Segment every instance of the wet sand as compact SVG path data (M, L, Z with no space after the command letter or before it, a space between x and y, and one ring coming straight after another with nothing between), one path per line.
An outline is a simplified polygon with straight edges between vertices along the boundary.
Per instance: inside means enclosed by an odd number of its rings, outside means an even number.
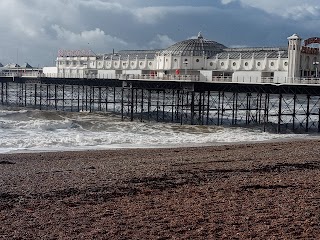
M318 239L320 233L320 140L279 142L188 148L156 149L138 149L72 152L23 153L19 154L0 155L0 239L233 239Z

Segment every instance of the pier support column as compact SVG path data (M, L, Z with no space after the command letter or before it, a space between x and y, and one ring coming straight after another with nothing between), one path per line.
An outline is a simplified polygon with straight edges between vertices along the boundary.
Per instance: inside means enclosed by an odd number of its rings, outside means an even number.
M235 105L236 99L236 94L234 91L232 98L232 125L235 125L235 118L236 104Z
M6 105L8 105L9 101L8 103L9 95L8 97L9 93L8 90L9 86L8 82L6 82L5 87L5 91L6 101Z
M143 121L144 107L144 89L141 89L141 103L140 118L141 123Z
M37 84L35 84L34 87L34 104L36 107L37 103Z
M24 106L27 106L27 85L28 84L24 83L24 87L25 85L24 90Z
M250 124L251 108L251 93L247 93L246 104L246 125L249 125Z
M1 82L1 102L2 106L4 102L4 84L5 83Z
M309 126L310 112L310 95L307 95L307 105L306 120L306 127L305 131L308 132L309 130Z
M116 87L113 87L113 111L116 112Z
M100 86L98 89L98 111L102 111L102 90Z
M162 110L162 120L165 121L165 113L166 99L166 94L165 90L162 91L163 95Z
M174 111L175 103L175 91L173 88L172 93L171 108L171 122L174 122L174 115L175 109Z
M121 92L121 119L124 120L124 88L122 85Z
M221 125L220 124L220 116L221 102L221 93L219 90L218 94L218 98L217 113L217 126Z
M199 96L198 107L198 124L201 124L202 126L202 92L199 92Z
M195 110L194 106L195 96L195 94L193 90L191 93L191 125L195 124L194 123Z
M109 95L108 90L109 92L109 87L105 87L106 96L105 97L105 110L107 113L108 109L108 104L109 100L108 102Z
M295 125L296 111L296 104L297 96L298 95L294 94L293 103L293 110L292 119L293 117L292 122L293 126L292 127L292 131L296 130L295 129Z
M262 104L262 95L263 97L262 93L259 93L259 102L258 113L259 111L258 116L258 123L261 124L261 118Z
M269 105L269 94L265 94L264 111L263 119L264 127L264 133L266 130L266 126L268 122L268 118L269 110L268 111Z
M282 108L282 95L280 92L279 97L279 102L278 111L279 109L278 116L278 120L277 129L277 133L280 133L281 131L281 124Z
M62 85L62 111L66 110L65 109L65 85Z
M77 85L77 111L80 112L80 85Z
M220 102L221 100L221 106L220 121L220 125L223 125L223 120L225 109L224 102L225 104L225 92L222 92L222 96Z
M206 119L206 125L209 125L209 121L210 111L210 91L208 91L207 94L207 104Z
M157 109L156 113L157 117L156 115L156 121L159 122L159 107L160 109L159 103L160 99L158 98L160 98L159 93L160 95L159 90L157 90L157 107L156 105Z
M42 84L40 84L39 89L39 109L42 110Z
M149 88L148 93L148 120L150 120L150 116L151 106L151 96L152 98L151 94L151 90Z
M180 92L180 97L181 101L180 112L179 110L180 114L180 125L184 124L183 123L184 113L184 92L183 90L181 94Z
M130 120L133 121L134 119L134 89L132 84L130 84L131 96L131 109Z

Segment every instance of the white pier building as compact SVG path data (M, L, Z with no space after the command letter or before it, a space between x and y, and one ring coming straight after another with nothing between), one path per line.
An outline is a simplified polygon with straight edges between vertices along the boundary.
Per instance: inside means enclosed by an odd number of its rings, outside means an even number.
M320 43L320 38L310 38L303 41L296 33L288 38L288 46L276 48L259 47L245 48L229 48L220 43L205 39L200 32L196 38L185 40L177 43L163 50L133 50L121 51L114 53L96 55L90 52L78 51L61 51L56 61L56 67L43 68L43 72L47 77L56 76L68 78L77 78L142 79L173 80L192 81L215 82L269 83L317 83L317 79L319 75L319 65L320 57L318 44Z

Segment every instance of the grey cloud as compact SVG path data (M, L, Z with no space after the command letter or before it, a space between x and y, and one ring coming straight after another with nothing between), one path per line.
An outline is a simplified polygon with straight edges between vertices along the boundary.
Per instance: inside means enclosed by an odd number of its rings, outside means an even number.
M229 4L233 2L239 2L243 5L263 10L271 14L275 14L289 19L299 19L308 18L311 16L316 17L320 16L320 4L319 0L303 0L305 1L297 0L280 0L282 1L276 0L260 1L254 0L221 0L222 4Z
M148 45L153 49L164 49L174 44L176 42L169 37L170 36L158 34L157 35Z
M0 62L4 63L17 61L17 54L20 64L27 60L33 65L52 65L58 49L63 48L77 49L90 48L95 52L109 52L113 49L119 50L126 49L137 49L164 48L176 42L196 35L199 31L203 32L204 37L220 42L226 45L265 46L286 45L286 37L295 32L299 33L303 36L317 35L319 22L317 17L319 4L316 0L299 1L295 0L267 1L245 0L203 0L199 1L171 0L79 0L1 0L0 31L7 33L0 35ZM299 13L308 12L309 17ZM290 8L284 8L284 4L289 4Z

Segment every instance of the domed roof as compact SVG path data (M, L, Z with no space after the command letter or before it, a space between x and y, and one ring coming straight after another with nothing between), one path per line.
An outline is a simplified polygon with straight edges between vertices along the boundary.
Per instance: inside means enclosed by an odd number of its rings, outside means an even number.
M179 42L162 51L160 54L161 55L186 56L205 56L210 57L215 55L221 52L227 47L222 44L203 38L203 36L199 33L197 38L195 39L190 39Z

